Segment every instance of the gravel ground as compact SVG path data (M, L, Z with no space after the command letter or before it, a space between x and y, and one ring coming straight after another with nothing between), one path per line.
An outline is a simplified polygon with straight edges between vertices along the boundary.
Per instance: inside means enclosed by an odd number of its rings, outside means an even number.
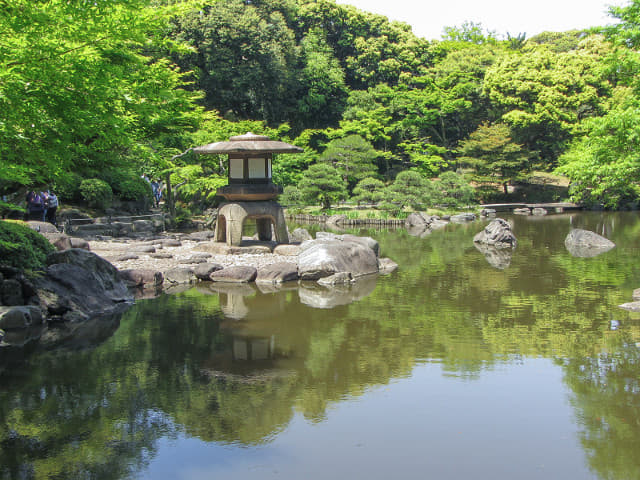
M154 240L121 239L104 241L98 240L89 241L91 251L111 262L118 270L131 269L148 269L163 272L173 268L186 267L194 267L199 263L217 263L224 267L235 266L253 266L257 268L267 265L280 262L297 263L297 257L271 254L213 254L198 250L198 246L202 246L205 242L198 242L190 240L180 240L181 246L162 245L173 238L167 237ZM137 250L153 247L156 252L142 252Z

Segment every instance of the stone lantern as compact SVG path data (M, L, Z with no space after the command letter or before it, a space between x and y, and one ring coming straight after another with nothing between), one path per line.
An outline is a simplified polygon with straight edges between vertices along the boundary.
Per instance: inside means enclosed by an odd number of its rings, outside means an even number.
M194 148L196 154L228 154L228 185L218 189L217 194L228 200L219 208L216 226L215 241L237 246L241 244L243 226L246 219L255 219L259 240L272 241L272 225L277 243L288 243L288 236L282 207L274 200L282 191L281 187L272 183L272 164L273 154L282 153L302 153L303 149L283 142L270 140L269 137L249 133L232 137L227 141L214 143Z

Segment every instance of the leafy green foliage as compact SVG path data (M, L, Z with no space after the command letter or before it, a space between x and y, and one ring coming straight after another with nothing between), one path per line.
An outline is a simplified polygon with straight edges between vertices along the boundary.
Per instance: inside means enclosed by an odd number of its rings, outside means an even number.
M55 250L51 243L44 237L30 228L26 225L19 222L0 220L0 258L2 258L2 263L21 269L34 270L41 270L45 264L46 256Z
M80 173L139 160L137 154L142 146L158 140L177 126L181 129L194 128L198 113L193 108L194 95L180 88L184 83L181 75L164 59L153 60L143 53L164 43L159 33L170 17L189 9L189 2L162 4L148 0L119 0L93 3L56 0L45 2L18 0L0 9L0 125L0 180L26 185L49 183L70 170Z
M460 150L464 160L476 169L476 181L485 182L498 180L503 183L505 193L507 193L507 186L530 169L528 157L522 146L514 142L511 137L511 130L507 124L498 123L493 125L483 124L465 140L461 144Z
M80 185L80 193L84 201L86 201L90 208L105 209L111 205L113 198L113 192L109 184L102 180L98 179L85 179Z
M329 209L333 203L346 198L347 194L346 184L342 177L334 168L327 164L322 163L312 165L306 172L303 178L298 184L298 188L304 199L310 204L315 204L320 203L324 209Z
M433 182L433 186L435 191L434 198L435 202L439 204L443 204L455 206L463 206L470 205L475 199L475 190L464 177L463 175L452 171L448 171L441 174L438 180Z
M367 177L358 182L353 191L353 195L352 200L358 203L375 204L379 203L384 197L384 190L385 186L383 182L378 179L370 177Z
M384 199L381 205L382 209L399 212L406 208L410 208L414 210L424 210L428 206L432 204L434 193L432 183L417 172L413 171L404 171L399 173L393 183L384 190Z
M327 146L326 150L320 155L318 160L332 165L342 177L351 190L358 181L376 174L376 168L374 162L378 154L371 144L358 135L351 135L343 138L332 140Z
M635 98L630 105L629 101L609 111L605 116L591 119L582 123L582 135L580 139L573 142L570 149L560 158L560 166L557 171L571 178L570 193L574 200L589 205L603 205L610 208L615 208L637 201L640 197L640 106Z
M600 37L581 41L580 48L566 52L556 52L544 45L527 46L522 52L501 56L500 61L487 71L484 88L493 106L500 112L502 120L512 128L516 142L523 144L530 152L538 152L540 164L547 169L555 167L558 157L564 150L571 136L572 130L582 119L601 114L606 95L610 93L611 86L601 67L602 51L608 49Z

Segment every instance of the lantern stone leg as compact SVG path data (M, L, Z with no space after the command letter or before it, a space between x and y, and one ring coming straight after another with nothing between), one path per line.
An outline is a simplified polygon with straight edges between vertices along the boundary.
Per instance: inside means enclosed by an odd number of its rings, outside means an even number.
M271 201L261 202L235 202L222 205L219 210L216 225L215 238L217 242L223 242L233 246L241 246L244 221L249 218L255 219L260 240L272 240L271 228L273 224L277 243L288 243L288 234L283 209L278 203Z

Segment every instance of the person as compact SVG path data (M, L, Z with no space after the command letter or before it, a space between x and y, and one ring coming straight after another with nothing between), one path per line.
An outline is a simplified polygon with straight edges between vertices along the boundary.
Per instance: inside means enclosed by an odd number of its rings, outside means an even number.
M57 227L57 220L56 216L58 205L59 207L59 202L58 198L55 193L50 190L47 191L48 197L46 213L46 220Z
M28 220L44 221L44 214L45 210L44 203L42 196L38 193L31 189L26 196Z
M43 209L41 221L44 222L46 221L48 206L48 202L49 200L48 195L48 191L40 191L39 195L40 195L42 199Z
M158 207L159 202L158 197L159 193L159 189L160 187L157 180L155 178L151 183L152 191L154 202L154 206Z
M157 190L156 199L157 206L159 207L160 201L162 200L163 192L163 183L162 181L158 179L157 182L158 186Z

